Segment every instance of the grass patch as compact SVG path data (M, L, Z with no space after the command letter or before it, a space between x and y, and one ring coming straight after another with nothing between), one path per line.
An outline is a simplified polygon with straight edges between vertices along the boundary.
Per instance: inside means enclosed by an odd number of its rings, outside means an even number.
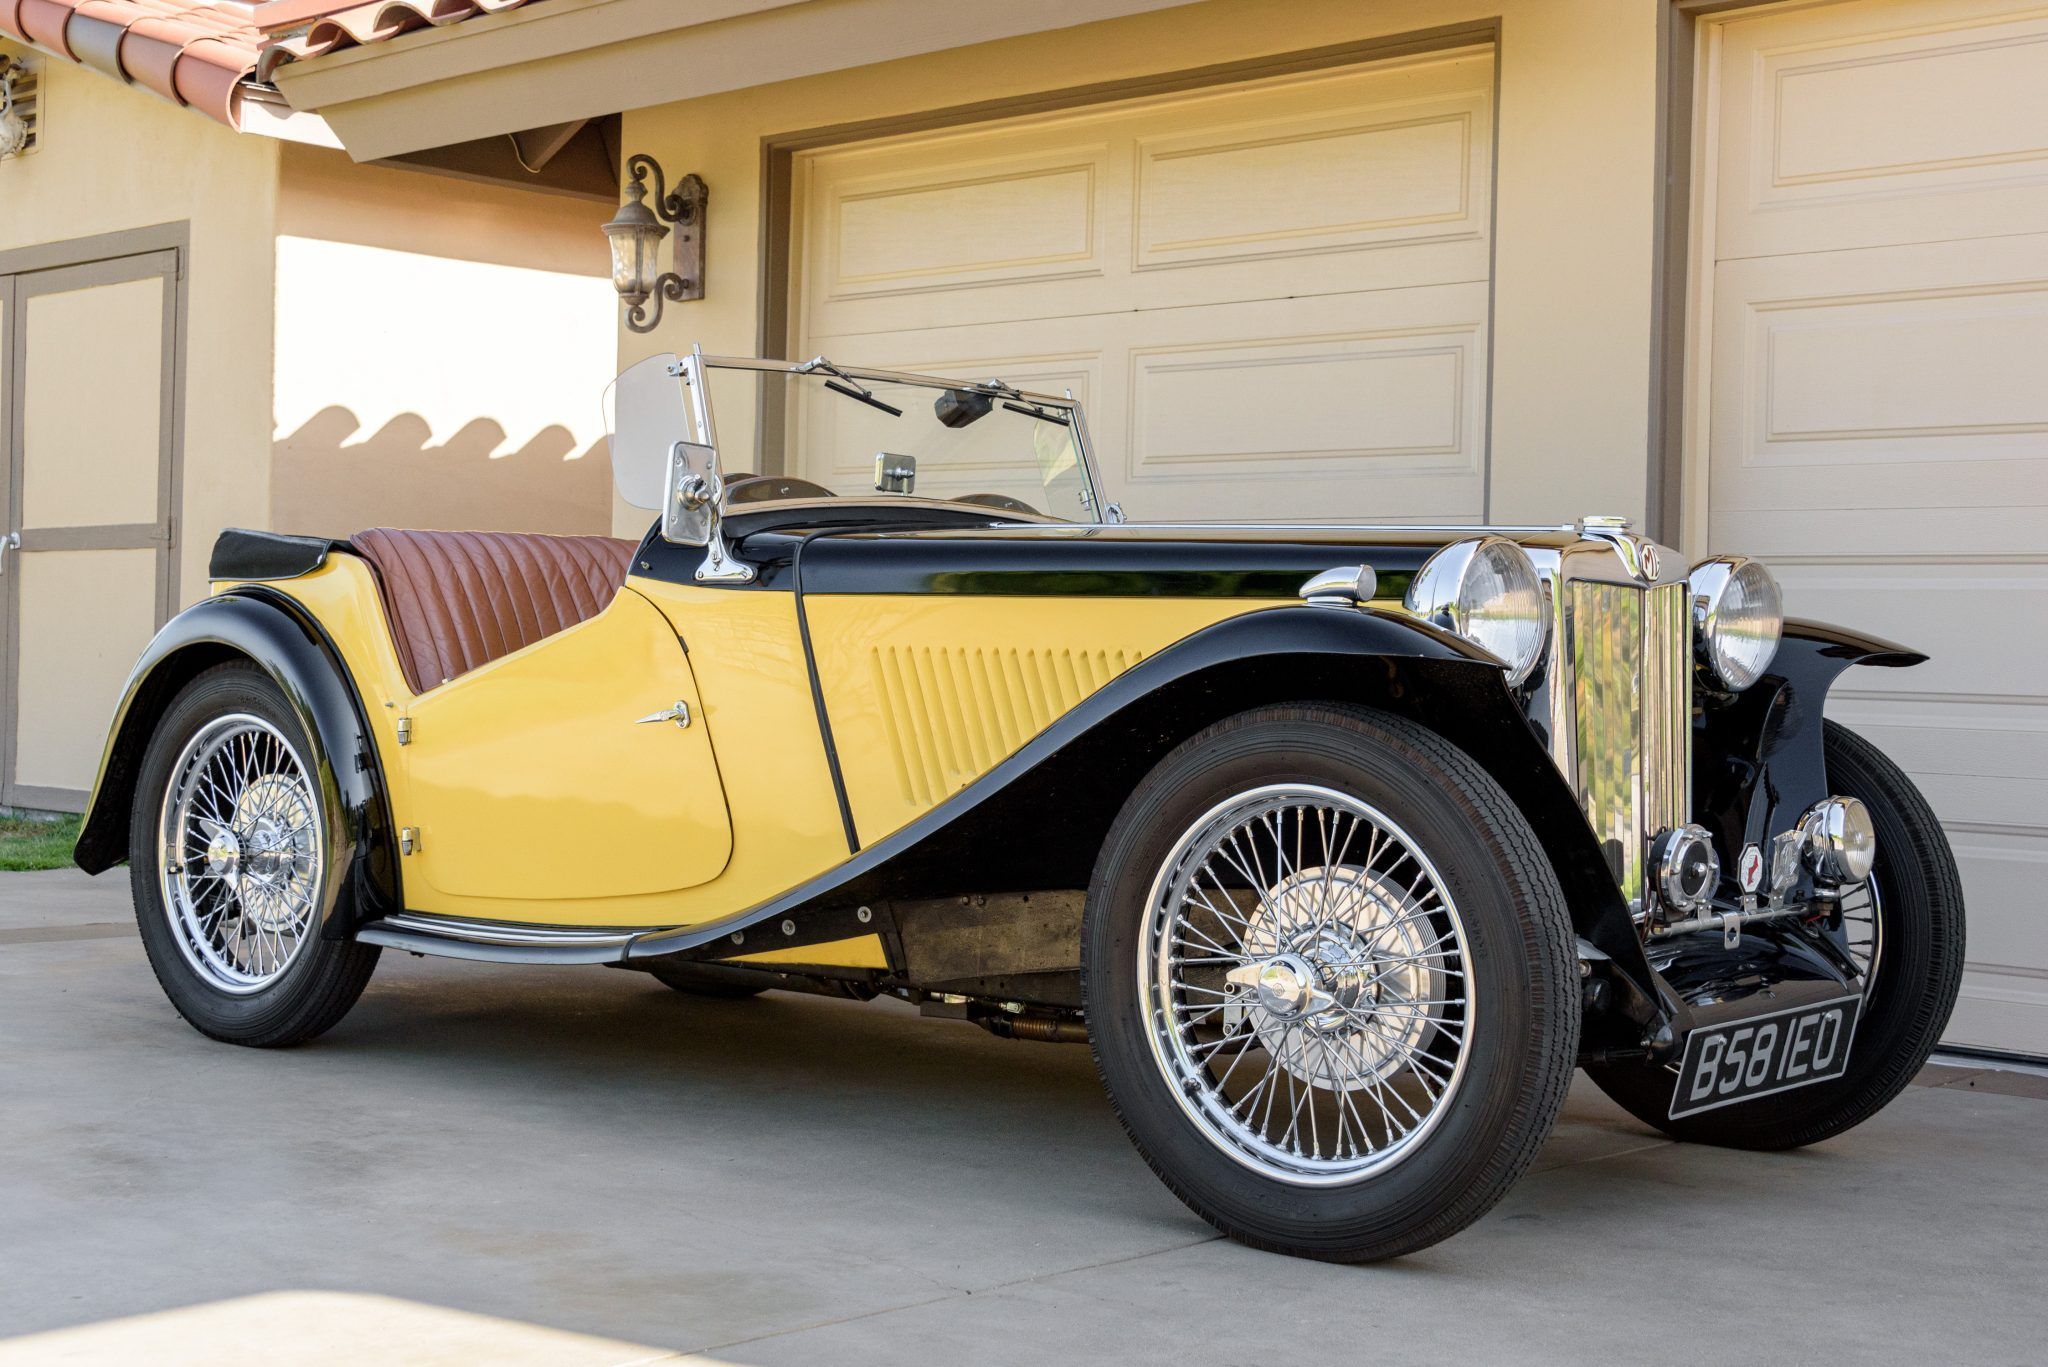
M53 820L0 814L0 871L27 871L52 869L71 866L72 851L79 834L80 818L72 814Z

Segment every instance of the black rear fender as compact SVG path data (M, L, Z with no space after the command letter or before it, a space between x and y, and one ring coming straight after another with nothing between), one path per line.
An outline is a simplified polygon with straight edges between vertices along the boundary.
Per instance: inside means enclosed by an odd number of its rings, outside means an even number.
M206 669L240 660L255 664L277 684L316 746L312 761L327 811L341 816L330 824L327 853L329 915L322 933L342 939L360 924L401 908L390 817L374 740L346 667L323 631L304 607L285 595L258 586L201 601L175 617L152 640L124 686L73 857L87 873L99 873L128 858L135 787L148 742L164 712L182 688Z

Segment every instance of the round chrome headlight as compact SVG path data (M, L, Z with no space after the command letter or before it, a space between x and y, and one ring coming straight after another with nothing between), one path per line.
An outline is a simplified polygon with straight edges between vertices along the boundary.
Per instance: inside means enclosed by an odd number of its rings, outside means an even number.
M1782 597L1777 582L1759 562L1739 557L1722 557L1703 562L1692 570L1688 582L1693 608L1696 650L1702 663L1723 686L1733 691L1744 690L1761 678L1776 653L1783 627Z
M1495 655L1507 664L1509 686L1517 686L1527 679L1541 657L1548 629L1540 578L1528 554L1513 542L1497 536L1452 543L1439 551L1421 568L1406 595L1410 611Z

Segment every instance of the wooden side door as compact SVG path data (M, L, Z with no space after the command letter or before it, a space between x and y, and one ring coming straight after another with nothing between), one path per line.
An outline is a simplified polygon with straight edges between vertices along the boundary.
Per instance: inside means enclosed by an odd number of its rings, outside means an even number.
M0 299L0 432L5 432L6 460L0 495L0 640L0 804L67 810L83 809L119 690L134 660L175 606L174 512L178 474L180 252L165 249L8 275Z

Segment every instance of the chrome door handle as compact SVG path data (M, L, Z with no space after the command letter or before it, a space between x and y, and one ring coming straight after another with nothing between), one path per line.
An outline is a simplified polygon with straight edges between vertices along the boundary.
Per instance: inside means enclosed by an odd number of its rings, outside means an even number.
M4 576L7 559L7 552L12 549L18 549L21 544L20 532L10 532L4 536L0 536L0 576Z
M687 702L677 701L672 708L637 719L635 724L642 725L667 721L671 721L680 729L689 727L691 720L691 715Z

